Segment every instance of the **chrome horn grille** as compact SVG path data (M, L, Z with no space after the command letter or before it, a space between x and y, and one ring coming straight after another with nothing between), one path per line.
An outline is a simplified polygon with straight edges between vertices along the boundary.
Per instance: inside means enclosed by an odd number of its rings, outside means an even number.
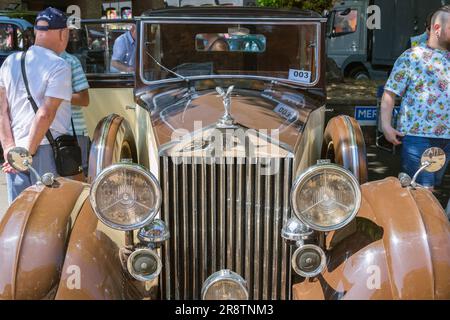
M227 268L241 275L248 283L250 299L289 299L291 288L291 250L281 238L281 229L283 224L291 215L289 196L292 183L292 171L293 159L289 157L272 159L281 168L276 175L260 175L263 168L261 162L250 163L249 159L241 159L243 163L234 163L214 164L206 163L206 158L194 158L184 159L162 156L160 160L160 180L163 191L162 219L166 222L172 236L162 249L163 269L160 276L162 299L199 299L203 282L214 272Z

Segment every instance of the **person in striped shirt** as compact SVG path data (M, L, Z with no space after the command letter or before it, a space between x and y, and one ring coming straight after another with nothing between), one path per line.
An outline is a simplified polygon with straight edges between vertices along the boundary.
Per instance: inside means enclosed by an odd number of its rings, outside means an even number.
M71 66L72 74L72 98L71 102L72 108L72 117L74 129L82 152L82 163L84 176L87 176L88 170L88 161L90 146L90 142L84 117L82 107L87 107L89 104L89 84L83 69L81 63L77 57L66 52L63 52L60 56Z

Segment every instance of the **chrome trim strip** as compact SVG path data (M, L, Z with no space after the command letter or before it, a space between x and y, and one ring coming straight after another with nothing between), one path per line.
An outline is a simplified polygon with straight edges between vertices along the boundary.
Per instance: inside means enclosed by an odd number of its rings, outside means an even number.
M290 298L290 288L286 288L290 286L290 264L288 261L290 258L290 248L288 244L283 241L282 244L282 250L281 279L281 299L285 300ZM284 167L284 173L283 200L283 221L282 226L289 219L290 215L290 195L288 191L292 184L291 169L292 161L290 158L285 160ZM282 233L280 231L279 235Z
M271 181L272 175L265 175L265 193L264 216L264 225L263 264L263 272L262 276L263 280L263 294L262 298L266 300L270 299L270 292L274 289L271 286L270 278L271 274L270 265L273 247L270 246L270 242L271 232L274 226L272 218L272 201L271 197L272 193L271 186Z
M118 115L112 114L111 114L104 118L104 123L102 126L99 142L97 145L97 149L98 155L96 161L97 171L97 177L104 168L104 161L106 142L110 128L111 128L112 123L117 116Z
M226 184L226 169L225 164L219 164L219 188L218 192L219 200L219 219L218 223L219 249L218 256L219 254L219 269L226 269L226 259L227 255L226 250L226 200L225 198L227 189Z
M236 212L235 207L236 203L235 198L236 197L235 192L236 189L234 184L235 182L235 175L234 171L235 165L235 158L230 158L226 160L234 162L227 164L227 190L226 194L227 198L226 200L227 210L227 241L226 258L227 256L226 267L227 269L236 270L234 261L235 243L235 233L238 223L236 223L235 214Z
M202 283L207 279L208 275L208 263L209 259L208 252L208 236L207 217L208 209L207 204L207 200L209 195L207 191L207 173L206 166L205 162L203 158L201 158L201 189L202 187L201 193L202 197L201 202L202 202L201 209L201 230L200 234L201 244L202 265L200 266L201 274L201 279Z
M236 218L235 222L236 228L236 239L235 262L236 266L235 269L238 274L244 274L244 266L243 261L245 261L244 254L245 256L245 245L243 241L244 239L243 233L245 229L243 219L243 208L245 199L244 188L244 181L243 176L245 168L245 164L237 164L236 173L237 179L236 186L237 184L236 197ZM240 160L245 161L245 159L237 159Z
M261 24L263 25L269 22L272 24L309 24L312 22L327 22L327 18L305 18L307 17L290 18L274 17L276 18L268 17L245 17L244 19L241 17L207 17L207 18L199 16L195 17L195 16L186 17L180 16L175 16L171 17L144 17L138 20L143 23L163 23L184 24L203 23L208 24L212 23L217 24L229 24L230 22L240 24ZM187 21L180 21L185 20Z
M181 218L183 222L182 228L184 252L188 253L191 245L193 244L189 242L189 232L190 228L188 220L189 216L188 199L189 199L188 188L187 159L183 157L181 166L182 168L182 195L183 199L182 204L182 210L183 214ZM190 292L190 283L189 283L192 278L190 273L189 254L184 254L182 259L183 263L183 267L182 267L184 275L181 282L181 286L183 287L183 297L189 296Z
M281 199L281 177L282 163L284 163L284 160L276 159L277 165L279 172L275 177L274 192L274 211L273 234L272 243L273 247L272 266L272 295L271 299L275 300L280 298L279 289L279 281L282 279L279 279L279 265L280 237L281 231L280 218L282 218Z
M344 121L346 125L350 130L348 131L349 133L350 143L349 147L351 154L352 162L355 168L359 168L360 167L360 163L358 153L358 148L356 140L356 136L355 129L348 117L343 117ZM359 171L354 173L354 174L358 180L360 179L360 175Z
M211 175L210 181L211 185L210 200L210 233L209 250L210 248L209 256L211 261L210 270L209 272L215 272L217 269L217 225L217 213L216 198L217 194L216 175L216 166L213 160L210 166L210 177Z
M260 270L262 266L260 262L261 262L260 251L261 253L261 243L262 223L261 218L262 214L261 185L261 159L257 159L256 169L255 176L255 197L254 220L255 221L254 228L255 235L254 238L254 294L253 299L261 299L261 287Z
M199 260L198 251L198 244L197 237L199 233L198 224L198 217L199 211L197 205L198 205L197 200L198 192L197 188L197 184L199 180L197 174L197 165L195 161L193 161L192 166L192 175L190 181L193 189L192 196L192 210L191 214L192 230L190 233L191 237L192 251L191 259L192 281L192 294L191 296L195 299L199 299L199 294L198 296L199 288L197 287L198 279L198 272L199 274L198 265Z
M172 197L173 205L173 216L174 220L173 227L173 237L175 246L177 246L179 242L179 210L178 205L179 207L178 194L178 167L175 160L173 163L173 199ZM173 271L175 282L174 280L175 292L175 299L180 299L180 293L179 272L180 274L179 248L174 247L174 271Z
M162 174L159 175L163 177L162 181L164 193L164 220L169 230L171 229L172 225L172 221L170 213L169 185L170 184L169 177L169 162L167 156L161 159L163 163L162 168ZM164 296L164 290L166 290L165 296L167 300L171 298L171 289L172 285L171 276L171 265L170 261L171 251L171 243L167 243L163 246L164 256L164 262L163 266L165 275L163 283L165 282L161 289L162 291L162 296Z
M245 267L244 278L251 284L253 284L254 275L253 274L253 241L252 237L253 233L253 228L252 221L253 223L252 211L253 187L254 180L253 179L253 167L251 158L247 158L248 162L246 169L246 201L245 214L246 220L245 224L246 228L245 233ZM250 287L249 293L250 299L254 299L253 295L253 291Z

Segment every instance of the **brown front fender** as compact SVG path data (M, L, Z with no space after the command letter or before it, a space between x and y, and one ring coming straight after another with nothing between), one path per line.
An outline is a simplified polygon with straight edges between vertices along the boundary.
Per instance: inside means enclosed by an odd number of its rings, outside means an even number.
M318 278L304 281L293 286L293 299L450 299L450 224L446 218L442 208L432 194L426 190L413 190L401 187L399 181L393 177L384 180L368 183L362 186L362 204L355 221L343 229L329 234L327 238L327 268Z
M0 223L0 299L41 299L52 298L55 294L65 256L67 241L71 228L71 214L80 195L84 188L84 184L70 180L61 178L56 181L54 188L33 186L25 190L13 203L9 208Z
M88 199L87 199L82 207L72 231L62 272L61 278L55 299L62 300L111 300L134 299L142 299L147 296L144 283L134 280L127 272L120 254L121 250L125 245L125 232L114 230L101 223L96 216Z

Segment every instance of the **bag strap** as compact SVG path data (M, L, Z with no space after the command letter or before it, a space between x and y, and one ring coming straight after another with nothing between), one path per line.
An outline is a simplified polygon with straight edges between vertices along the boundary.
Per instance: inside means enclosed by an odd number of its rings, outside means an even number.
M36 103L31 94L30 90L26 73L25 62L26 55L27 51L24 51L21 56L21 65L22 75L25 86L27 93L27 98L31 104L34 111L36 114L38 111L38 107ZM46 133L46 137L52 147L54 147L54 139L49 129Z
M74 117L71 117L71 121L73 136L76 137L77 137L77 136L74 125L73 118Z

